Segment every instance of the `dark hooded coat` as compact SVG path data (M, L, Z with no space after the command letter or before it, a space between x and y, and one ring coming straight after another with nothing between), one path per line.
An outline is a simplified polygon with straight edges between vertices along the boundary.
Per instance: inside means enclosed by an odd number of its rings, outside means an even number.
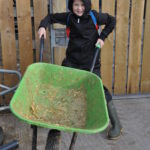
M105 25L104 29L102 31L99 35L92 20L90 14L89 16L89 12L91 9L91 0L82 0L85 6L85 10L84 14L80 17L74 14L72 10L73 0L69 0L68 7L70 11L70 12L61 13L49 14L41 21L40 26L41 27L45 27L45 28L49 25L47 24L59 23L65 25L67 24L67 19L69 14L70 15L69 20L70 34L68 46L66 52L66 61L71 63L75 65L72 67L88 70L90 69L94 54L95 50L95 45L98 39L99 38L103 40L111 33L115 26L116 21L114 17L106 13L98 13L97 11L93 10L92 10L96 18L98 26L99 25ZM100 61L99 63L100 58L98 56L96 64L98 68L100 65Z

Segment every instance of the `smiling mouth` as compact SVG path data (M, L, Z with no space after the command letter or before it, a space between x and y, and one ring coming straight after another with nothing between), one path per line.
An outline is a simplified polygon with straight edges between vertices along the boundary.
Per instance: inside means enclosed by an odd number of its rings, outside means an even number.
M78 12L76 13L82 14L84 12Z

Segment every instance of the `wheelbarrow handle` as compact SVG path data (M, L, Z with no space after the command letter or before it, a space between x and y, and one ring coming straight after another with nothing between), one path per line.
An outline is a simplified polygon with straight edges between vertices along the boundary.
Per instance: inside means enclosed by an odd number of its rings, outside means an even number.
M41 63L43 61L43 57L44 45L44 36L43 34L40 40L40 56L39 59Z
M97 57L100 51L101 46L100 45L99 43L98 45L96 45L95 55L94 56L92 64L90 71L91 72L93 72L95 65Z
M90 71L90 72L94 72L93 71L96 61L98 55L100 50L100 45L96 45L96 49L95 53L92 64ZM43 34L40 40L40 58L39 59L41 63L43 59L44 43L44 36Z

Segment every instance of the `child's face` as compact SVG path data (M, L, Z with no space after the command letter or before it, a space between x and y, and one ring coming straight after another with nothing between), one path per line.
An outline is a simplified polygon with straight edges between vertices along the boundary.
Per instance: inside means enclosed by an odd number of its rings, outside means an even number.
M82 16L85 10L85 7L83 2L81 1L83 0L74 0L73 5L73 13L77 15L78 16Z

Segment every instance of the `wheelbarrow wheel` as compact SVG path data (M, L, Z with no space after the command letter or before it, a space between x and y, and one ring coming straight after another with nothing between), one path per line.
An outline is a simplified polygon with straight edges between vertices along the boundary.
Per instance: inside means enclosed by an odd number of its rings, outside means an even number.
M2 145L3 144L4 136L3 130L0 126L0 145Z
M47 139L45 150L60 150L61 136L61 132L57 130L50 130L48 134Z

